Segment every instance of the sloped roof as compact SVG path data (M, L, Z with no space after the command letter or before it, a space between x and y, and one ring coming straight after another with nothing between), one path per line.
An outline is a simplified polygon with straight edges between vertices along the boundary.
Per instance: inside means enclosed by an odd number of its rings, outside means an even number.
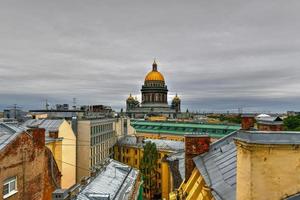
M283 200L299 200L300 198L300 193L296 194L292 196L286 198Z
M177 151L178 150L183 150L184 148L184 142L179 141L175 141L159 139L146 139L143 141L147 142L151 142L156 144L156 146L158 149L173 150Z
M23 123L22 126L27 127L27 128L32 126L36 126L40 128L44 128L46 132L47 133L52 132L56 132L58 131L60 126L63 122L65 120L61 119L30 119Z
M201 174L205 181L208 186L212 189L212 193L215 199L216 200L232 200L236 199L236 164L237 150L235 145L234 140L237 140L252 144L275 144L279 145L294 144L300 144L300 132L274 131L237 131L211 144L209 152L198 156L193 159L195 163L197 168ZM297 196L290 197L290 199L295 199L299 198L299 195Z
M17 137L20 133L24 132L24 130L23 128L16 125L17 124L4 123L0 123L0 150L1 150Z
M126 136L119 140L118 143L124 145L135 146L142 147L144 143L149 142L155 143L157 148L157 149L174 151L183 150L184 148L184 142L179 141L175 141L159 139L144 139L143 142L139 142L135 136Z
M212 193L215 199L216 200L234 200L236 193L236 147L233 139L237 134L237 132L234 132L229 135L211 144L209 152L198 156L194 158L195 165L200 172L204 179L207 185L212 189Z
M167 158L167 161L171 161L171 162L175 160L178 160L178 170L180 174L182 180L186 179L185 178L185 151L183 150L170 154ZM172 168L170 165L171 172L173 173ZM181 182L180 183L181 185Z
M78 195L76 199L79 200L102 199L99 197L103 197L103 199L118 199L125 199L123 200L129 199L128 194L133 191L133 189L138 177L139 171L124 164L111 159L105 169L93 179L90 179L88 184L84 188Z

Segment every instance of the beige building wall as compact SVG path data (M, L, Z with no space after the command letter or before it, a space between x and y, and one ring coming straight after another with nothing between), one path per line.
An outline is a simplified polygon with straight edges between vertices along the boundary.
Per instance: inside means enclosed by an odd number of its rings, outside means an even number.
M236 140L237 150L237 200L279 200L296 193L300 192L300 150L298 146L292 145L276 145L250 144Z
M89 120L81 120L83 121L78 121L77 134L77 183L79 183L82 178L90 176L90 156L91 158L90 141L91 137L90 136L91 129L90 122Z
M120 118L116 118L115 125L115 129L117 137L121 137L125 135L133 135L135 134L135 130L130 124L130 118L128 117L118 117Z
M115 123L116 119L88 119L84 120L79 120L77 126L77 159L77 183L84 177L88 177L93 170L99 169L104 161L108 158L113 155L113 147L117 140Z

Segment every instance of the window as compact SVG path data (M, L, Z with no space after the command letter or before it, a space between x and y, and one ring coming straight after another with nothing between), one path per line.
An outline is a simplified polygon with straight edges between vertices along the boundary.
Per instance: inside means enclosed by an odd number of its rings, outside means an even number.
M17 178L15 177L11 177L13 178L10 178L6 180L5 181L3 185L3 197L4 199L9 197L16 193L17 193Z

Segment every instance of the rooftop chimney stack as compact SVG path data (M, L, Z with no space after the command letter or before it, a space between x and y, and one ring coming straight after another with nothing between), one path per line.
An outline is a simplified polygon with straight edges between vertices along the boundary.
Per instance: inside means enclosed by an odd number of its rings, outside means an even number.
M255 122L255 115L253 114L242 114L242 120L241 127L242 125L242 130L250 130L254 128Z
M193 159L195 157L199 155L208 151L209 151L210 141L210 137L206 135L186 135L185 138L185 180L188 180L191 175L193 170L194 170L195 166Z

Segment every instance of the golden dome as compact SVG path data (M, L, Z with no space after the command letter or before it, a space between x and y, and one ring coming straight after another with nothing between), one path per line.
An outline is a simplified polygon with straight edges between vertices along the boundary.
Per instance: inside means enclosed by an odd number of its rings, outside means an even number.
M133 99L131 92L130 95L127 99L127 101L130 100L134 100L134 97Z
M153 68L152 71L147 74L145 78L145 81L163 81L164 83L164 77L161 73L157 71L157 65L155 61L154 60L153 66L152 64Z
M150 72L149 72L145 78L145 81L164 81L164 77L163 76L160 72L156 71L152 71Z

